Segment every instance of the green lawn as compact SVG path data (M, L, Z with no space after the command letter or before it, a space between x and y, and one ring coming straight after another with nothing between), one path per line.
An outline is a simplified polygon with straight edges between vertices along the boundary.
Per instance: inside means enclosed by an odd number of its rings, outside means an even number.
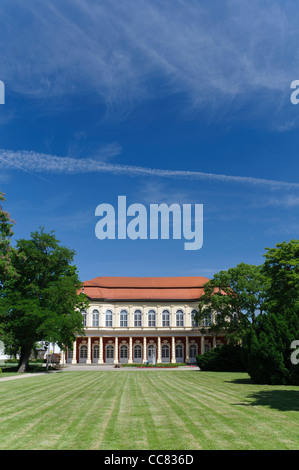
M110 371L62 372L7 381L0 381L0 426L1 432L0 449L81 449L132 450L136 449L165 450L228 449L299 449L299 387L254 385L245 373L218 373L193 371L157 370L116 370Z

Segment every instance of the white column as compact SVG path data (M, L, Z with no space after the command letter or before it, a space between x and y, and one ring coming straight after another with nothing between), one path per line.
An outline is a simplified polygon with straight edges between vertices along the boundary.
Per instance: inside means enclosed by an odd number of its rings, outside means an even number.
M173 305L171 305L171 318L170 325L171 327L175 327L176 325L175 309L175 306Z
M77 345L76 340L73 344L73 353L72 364L76 364L77 363L76 356L76 343Z
M160 363L162 362L161 355L161 338L162 337L158 336L158 353L157 362Z
M172 336L172 341L171 356L171 362L174 363L176 362L175 351L175 338L176 337Z
M143 340L143 362L144 364L147 360L147 355L146 342L146 338L144 335Z
M129 354L128 363L132 364L133 362L133 357L132 342L132 338L130 335L129 340Z
M60 364L63 365L65 364L65 359L66 349L61 349L60 360Z
M201 354L204 354L204 346L205 342L205 338L202 334L201 339Z
M185 362L188 363L190 362L189 353L189 339L187 335L186 338L186 345L185 358Z
M115 337L115 342L114 357L114 363L117 364L118 362L118 337Z
M128 310L128 327L130 327L130 328L134 326L133 310L133 306L131 305L129 305Z
M162 326L161 313L160 305L157 305L157 309L156 310L157 314L156 319L156 325L157 327L161 327Z
M88 346L87 357L86 364L90 364L91 362L91 337L88 337Z
M99 356L98 363L101 364L103 363L103 338L101 335L99 338Z
M216 348L216 335L213 335L213 348Z

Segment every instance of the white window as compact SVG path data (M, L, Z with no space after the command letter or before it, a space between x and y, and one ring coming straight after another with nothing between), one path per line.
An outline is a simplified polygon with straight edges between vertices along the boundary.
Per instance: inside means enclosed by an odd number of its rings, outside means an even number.
M170 327L170 312L168 310L164 310L162 313L162 327Z
M168 359L169 361L170 355L170 350L168 345L163 345L162 348L162 359Z
M95 345L93 348L93 358L95 359L99 359L99 345Z
M122 310L120 313L120 327L127 327L128 325L128 314L126 310Z
M109 359L113 359L114 357L114 347L112 345L108 345L106 351L106 358Z
M196 327L200 326L198 324L198 320L197 322L196 317L197 312L196 310L192 310L191 315L191 321L192 327Z
M191 358L195 358L197 354L197 349L196 345L192 344L191 346L190 344L189 353L189 357Z
M175 350L176 359L182 359L183 357L183 349L182 345L176 345Z
M135 345L134 348L134 359L141 359L142 357L142 347L139 345Z
M112 327L112 312L111 310L107 310L106 312L105 319L105 326L108 327Z
M92 326L94 327L98 327L99 325L99 314L98 310L93 310L92 317Z
M128 358L128 347L126 345L122 345L120 348L120 358L123 359Z
M142 327L142 312L140 310L136 310L134 313L134 327Z
M179 327L183 327L184 325L184 312L182 310L178 310L176 313L176 326Z
M203 326L207 327L210 326L211 326L212 322L212 314L209 314L205 316L203 322Z
M87 347L86 345L82 345L80 348L80 359L86 359L87 357Z
M156 312L154 310L150 310L148 313L148 326L151 327L155 327L156 325Z
M84 311L82 311L83 322L83 326L86 327L87 325L87 313L84 309Z

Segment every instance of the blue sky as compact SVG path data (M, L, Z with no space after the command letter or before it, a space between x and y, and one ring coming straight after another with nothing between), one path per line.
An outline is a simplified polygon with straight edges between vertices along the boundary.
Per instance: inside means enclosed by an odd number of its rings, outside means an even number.
M40 226L54 231L60 242L76 250L75 260L82 280L100 276L175 276L202 275L207 277L242 262L257 264L262 262L265 248L298 236L299 181L298 177L299 107L290 103L291 82L299 78L298 24L299 14L291 1L193 1L113 0L98 2L87 0L11 1L0 4L0 78L5 84L5 104L0 106L0 190L6 193L6 208L15 220L15 239L27 237ZM199 251L185 251L183 240L98 240L95 235L95 208L102 203L116 205L118 195L126 195L128 204L175 203L204 204L204 246Z

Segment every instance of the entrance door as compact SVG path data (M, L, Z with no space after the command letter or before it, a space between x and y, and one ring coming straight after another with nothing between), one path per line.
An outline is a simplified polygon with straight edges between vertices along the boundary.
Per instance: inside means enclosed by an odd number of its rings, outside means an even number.
M149 345L148 350L148 362L154 364L156 363L156 349L155 345Z
M134 363L142 363L142 349L140 345L135 345L134 348Z
M114 346L110 345L108 345L106 349L106 363L113 363L114 361Z
M122 345L120 348L120 363L128 363L128 347L126 345Z
M170 349L168 345L163 345L162 348L162 362L165 363L169 363L170 361Z
M99 345L95 345L93 348L93 363L97 363L99 358Z
M182 363L184 358L183 357L183 346L181 345L176 345L175 349L176 357L176 362L178 363Z

